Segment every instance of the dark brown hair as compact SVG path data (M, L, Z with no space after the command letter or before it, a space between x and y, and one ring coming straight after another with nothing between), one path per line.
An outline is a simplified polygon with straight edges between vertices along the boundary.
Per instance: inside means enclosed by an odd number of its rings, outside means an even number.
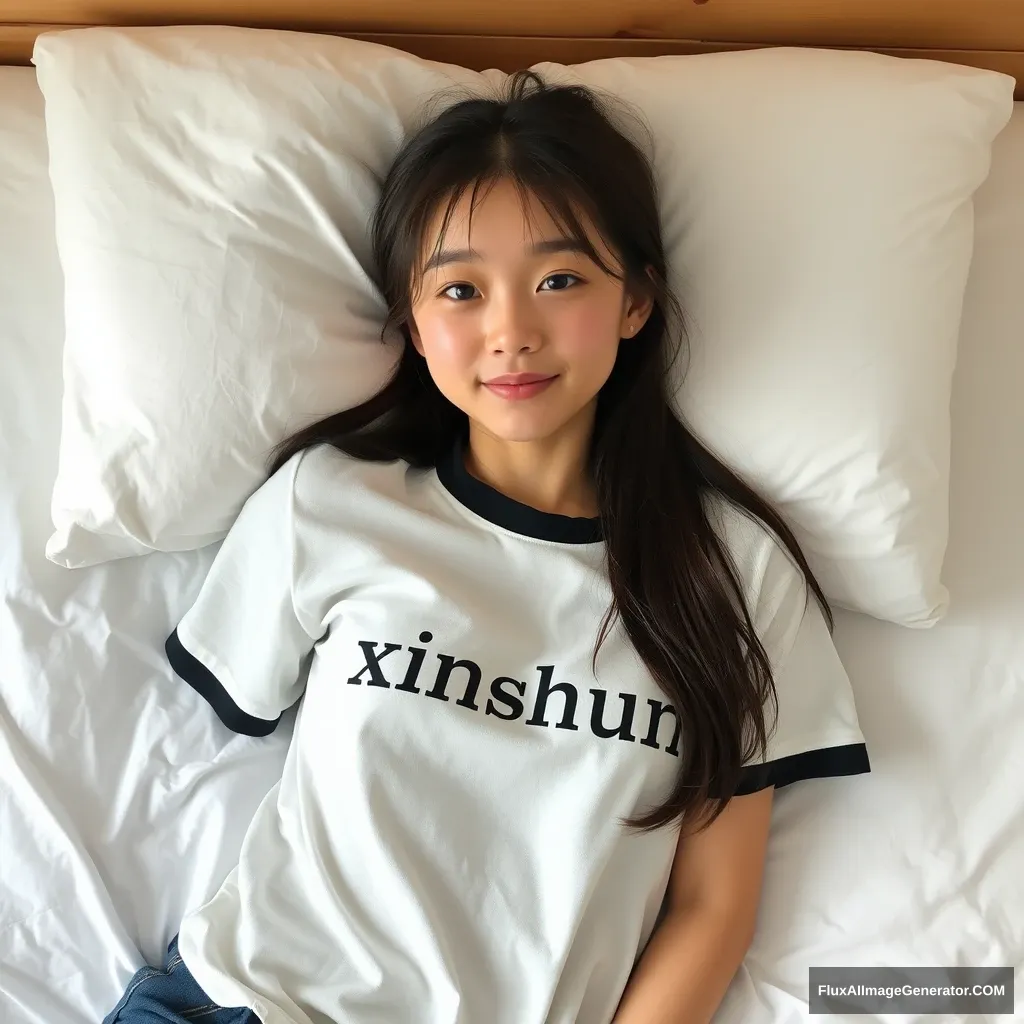
M385 179L372 224L373 251L391 325L403 332L405 347L391 379L372 399L300 430L276 449L272 472L303 448L326 443L358 459L432 467L448 453L468 422L466 415L441 394L412 344L407 326L428 230L443 210L445 227L461 196L500 179L535 197L604 270L654 298L654 310L636 337L620 346L611 376L600 392L590 453L613 600L596 637L594 660L617 614L642 661L676 710L681 724L678 779L665 803L625 823L646 831L677 820L705 827L718 816L738 783L744 761L765 755L768 732L764 708L777 699L769 661L755 631L735 567L709 519L704 501L711 494L725 499L775 532L802 571L832 626L831 611L793 535L778 513L694 437L674 411L667 380L683 341L682 313L669 287L652 168L638 146L615 125L595 94L578 86L549 86L533 72L518 72L500 98L469 98L454 104L407 138ZM619 261L619 267L607 267L589 239L583 221L589 221Z

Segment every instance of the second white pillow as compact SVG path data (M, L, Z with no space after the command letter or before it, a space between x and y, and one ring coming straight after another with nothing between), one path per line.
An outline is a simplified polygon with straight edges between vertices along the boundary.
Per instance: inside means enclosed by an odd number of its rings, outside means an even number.
M928 627L945 612L949 596L940 579L948 532L950 401L962 302L973 246L973 194L988 174L992 142L1012 114L1013 80L1005 75L940 62L814 49L776 48L695 56L605 60L577 66L539 65L549 76L575 80L626 101L641 113L651 128L665 239L675 289L688 315L691 360L679 397L679 411L701 439L777 505L793 527L826 594L838 604L898 623Z

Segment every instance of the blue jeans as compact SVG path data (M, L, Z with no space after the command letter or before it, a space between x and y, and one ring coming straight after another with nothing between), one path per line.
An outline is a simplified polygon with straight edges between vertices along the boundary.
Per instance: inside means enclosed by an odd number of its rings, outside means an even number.
M252 1011L245 1007L226 1008L213 1003L192 976L178 952L178 936L169 943L166 965L163 970L147 966L136 973L119 1003L104 1019L102 1024L183 1024L194 1021L204 1024L261 1024Z

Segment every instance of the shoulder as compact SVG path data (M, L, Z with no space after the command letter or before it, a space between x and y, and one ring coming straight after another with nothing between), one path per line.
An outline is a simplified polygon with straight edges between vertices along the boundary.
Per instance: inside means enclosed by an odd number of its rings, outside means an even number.
M314 506L332 496L342 496L349 505L361 493L367 494L392 491L395 487L403 485L410 466L403 460L388 462L372 462L349 455L327 444L319 444L296 453L270 477L263 486L274 488L281 494L288 493L297 505Z
M373 495L395 490L397 484L403 481L409 466L402 460L391 463L372 463L349 456L327 445L319 445L301 451L292 456L253 490L245 500L232 527L236 533L244 526L250 530L263 523L280 535L280 527L291 526L310 516L316 518L329 509L359 509L372 500Z
M786 646L799 626L809 602L814 600L803 572L783 541L763 522L720 496L710 494L704 501L709 520L732 564L755 628L762 639L776 645Z
M380 463L356 458L325 443L298 452L273 475L282 477L277 487L285 504L288 529L299 546L325 544L343 534L351 546L360 537L396 532L422 500L422 473L415 472L403 458ZM265 486L275 486L273 476Z

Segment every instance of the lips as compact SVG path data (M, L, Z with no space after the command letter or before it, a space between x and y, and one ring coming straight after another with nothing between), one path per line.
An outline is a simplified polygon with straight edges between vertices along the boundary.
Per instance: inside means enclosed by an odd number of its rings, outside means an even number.
M557 375L547 376L536 374L513 374L500 377L484 382L484 386L495 395L503 399L513 401L531 398L545 390L557 379ZM513 382L507 384L508 379Z
M522 385L534 383L545 380L552 379L555 375L549 374L522 372L500 375L483 382L488 385Z

